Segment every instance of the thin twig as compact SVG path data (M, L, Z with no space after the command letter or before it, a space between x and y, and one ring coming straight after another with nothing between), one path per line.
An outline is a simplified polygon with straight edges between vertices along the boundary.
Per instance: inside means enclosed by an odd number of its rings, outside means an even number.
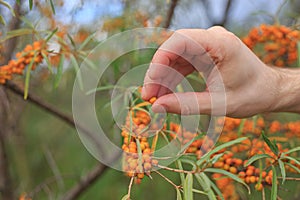
M128 195L127 200L130 200L131 192L132 187L134 178L134 176L132 177L131 178L128 188Z
M299 181L300 181L300 178L292 177L286 177L285 180ZM276 177L279 179L283 179L283 177Z
M169 28L171 24L172 19L174 14L175 9L179 0L172 0L170 7L168 11L166 19L166 24L165 22L164 28Z
M193 174L198 172L194 170L190 171L183 170L171 168L165 166L159 165L157 166L162 169L171 171L181 173L193 173Z
M262 192L262 200L265 200L265 189L263 187Z
M181 187L179 186L178 186L165 176L159 172L157 171L153 171L158 174L163 178L177 189Z

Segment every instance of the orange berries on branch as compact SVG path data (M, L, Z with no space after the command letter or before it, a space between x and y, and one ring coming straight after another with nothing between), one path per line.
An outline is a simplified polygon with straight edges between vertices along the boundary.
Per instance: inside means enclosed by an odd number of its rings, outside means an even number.
M298 55L297 44L300 38L300 31L281 25L269 25L263 24L259 27L252 28L249 32L247 36L242 39L245 44L253 51L254 51L261 60L267 64L276 66L281 67L291 67L295 65L297 60Z
M16 74L23 74L24 70L25 70L26 66L31 66L31 70L35 70L36 66L42 62L44 58L43 59L43 55L48 56L47 47L44 41L36 41L31 45L27 45L23 50L23 51L17 53L16 55L16 59L14 60L10 60L7 65L1 66L0 67L0 84L5 84L7 80L11 80L13 75Z

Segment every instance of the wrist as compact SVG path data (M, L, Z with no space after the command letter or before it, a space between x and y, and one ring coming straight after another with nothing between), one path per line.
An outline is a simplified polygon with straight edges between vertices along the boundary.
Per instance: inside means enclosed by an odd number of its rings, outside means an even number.
M273 67L269 67L272 72L273 76L275 80L275 88L278 90L274 92L274 97L273 101L273 105L270 111L275 112L291 112L300 113L300 70L298 69L292 69Z

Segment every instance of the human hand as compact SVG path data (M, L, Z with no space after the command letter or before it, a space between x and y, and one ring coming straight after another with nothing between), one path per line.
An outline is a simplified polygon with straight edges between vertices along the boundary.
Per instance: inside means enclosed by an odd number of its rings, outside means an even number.
M240 39L230 32L221 27L213 27L207 30L199 29L185 29L176 31L157 51L153 57L151 64L145 76L142 94L143 99L148 100L154 96L158 98L152 107L154 112L168 112L186 115L191 114L202 114L225 115L233 117L248 117L260 113L278 110L278 103L279 91L279 76L276 70L267 66L249 49L244 45ZM198 71L203 73L206 79L207 90L200 92L195 92L175 93L171 91L181 82L183 78L194 71Z

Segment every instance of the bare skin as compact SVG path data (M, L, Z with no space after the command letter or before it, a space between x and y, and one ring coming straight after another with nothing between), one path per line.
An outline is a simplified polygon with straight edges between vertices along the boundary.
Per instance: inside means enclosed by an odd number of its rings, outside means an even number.
M144 79L144 86L142 92L142 98L147 101L152 97L158 97L152 108L154 112L167 112L187 115L192 114L202 114L225 115L231 117L248 117L259 113L272 112L291 112L300 113L300 70L276 68L267 66L254 54L244 45L240 39L230 32L221 27L213 27L207 30L199 29L185 29L176 31L157 51L153 57L152 61ZM186 76L196 70L204 73L206 80L207 90L200 92L172 93L172 91L182 80Z

